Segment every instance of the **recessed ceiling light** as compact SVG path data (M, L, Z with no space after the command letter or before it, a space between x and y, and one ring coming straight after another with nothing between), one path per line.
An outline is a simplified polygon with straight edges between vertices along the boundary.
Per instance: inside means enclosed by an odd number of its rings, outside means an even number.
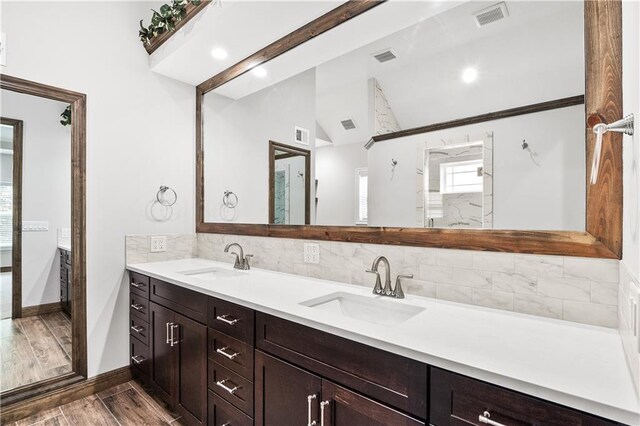
M265 77L267 74L267 72L263 67L259 66L257 67L255 67L252 71L255 76L261 78Z
M473 82L477 79L478 75L478 73L477 69L473 67L470 67L463 70L462 75L462 80L466 83L468 84Z
M223 60L221 59L225 59L229 56L226 50L221 48L214 48L211 50L211 54L214 59Z

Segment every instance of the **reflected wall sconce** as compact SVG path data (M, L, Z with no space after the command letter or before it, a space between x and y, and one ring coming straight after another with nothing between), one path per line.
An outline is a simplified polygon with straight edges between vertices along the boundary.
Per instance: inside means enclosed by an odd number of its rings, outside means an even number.
M627 116L611 124L599 123L593 126L593 130L596 135L596 139L592 165L590 181L590 184L593 185L597 183L598 176L601 157L603 136L605 133L612 132L621 133L632 136L634 133L634 114L630 114Z

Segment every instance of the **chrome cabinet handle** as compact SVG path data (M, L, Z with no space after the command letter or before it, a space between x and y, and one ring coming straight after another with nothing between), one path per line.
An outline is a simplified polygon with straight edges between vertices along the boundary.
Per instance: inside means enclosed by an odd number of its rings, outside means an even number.
M131 282L131 284L134 288L138 288L139 289L144 288L145 284L141 283Z
M230 315L224 314L226 315L222 315L216 316L216 320L217 320L232 326L238 323L239 319L230 316ZM229 317L233 318L232 320L228 319Z
M130 307L137 311L142 312L144 311L145 306L140 304L132 303Z
M216 353L220 354L229 359L232 360L234 359L242 353L236 352L235 352L232 354L231 354L225 351L230 348L226 347L222 347L224 348L220 348L216 349Z
M505 426L504 424L494 421L490 419L491 415L492 414L488 411L484 411L483 415L479 415L478 421L481 423L486 424L492 426Z
M178 344L179 342L179 340L175 340L174 334L174 330L180 329L178 324L174 324L172 323L170 327L170 346L172 347Z
M173 323L167 322L166 325L166 344L169 344L170 342L169 333L169 329L172 324L173 326Z
M307 396L308 408L308 426L313 426L317 424L317 422L316 421L311 419L312 415L312 401L318 397L314 393L313 395L309 395Z
M241 386L240 385L236 385L232 387L228 387L225 383L229 383L233 384L234 383L227 379L223 379L225 380L216 381L216 385L221 388L233 395L237 390L241 388Z
M135 325L130 327L131 329L132 330L137 333L142 333L140 332L144 331L144 327Z
M330 405L330 401L326 400L328 401L324 401L320 402L320 426L324 426L324 414L326 406Z
M141 356L133 356L132 355L131 360L133 360L135 364L140 365L144 360L145 362L145 358Z

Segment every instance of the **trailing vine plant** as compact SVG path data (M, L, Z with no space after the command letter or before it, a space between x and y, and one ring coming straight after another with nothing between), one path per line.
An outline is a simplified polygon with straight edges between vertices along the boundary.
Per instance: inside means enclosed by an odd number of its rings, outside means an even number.
M64 126L72 125L71 124L71 105L70 105L65 108L65 110L60 114L61 118L60 123Z
M150 25L146 28L143 24L143 20L140 20L140 25L139 36L144 45L149 45L152 38L164 33L174 31L176 26L186 15L186 6L190 3L197 7L203 0L173 0L171 4L165 4L160 7L158 11L152 9L153 14Z

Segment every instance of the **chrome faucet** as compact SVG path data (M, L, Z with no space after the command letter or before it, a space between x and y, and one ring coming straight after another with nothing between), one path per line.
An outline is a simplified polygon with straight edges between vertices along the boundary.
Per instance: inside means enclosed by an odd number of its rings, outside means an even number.
M390 265L388 259L383 256L379 256L374 259L371 269L365 270L367 272L376 274L376 282L372 293L401 299L405 297L401 284L401 278L413 278L413 274L399 274L396 278L395 288L391 289L391 280ZM381 261L385 267L385 281L384 288L382 287L380 275L378 268Z
M245 256L243 249L240 244L236 243L227 244L224 250L225 253L228 253L231 247L236 246L239 250L239 254L235 252L231 252L231 254L235 255L235 259L234 266L235 269L246 270L250 270L249 258L254 256L249 254Z

